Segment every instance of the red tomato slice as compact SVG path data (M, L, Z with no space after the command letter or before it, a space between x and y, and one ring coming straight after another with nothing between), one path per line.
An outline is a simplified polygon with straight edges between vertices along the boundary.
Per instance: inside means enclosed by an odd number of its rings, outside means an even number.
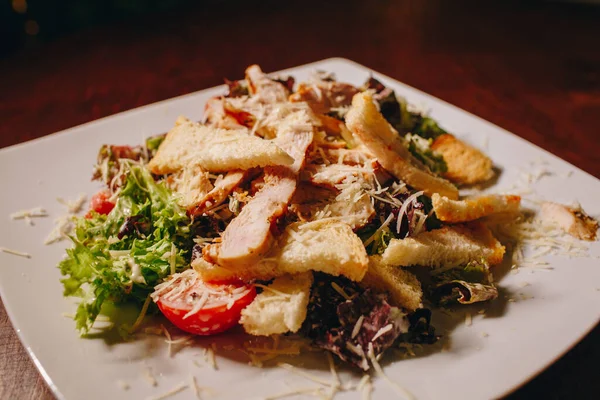
M202 280L195 270L191 269L179 274L174 275L170 280L157 287L153 297L162 313L176 326L183 331L198 335L211 335L223 332L238 324L242 310L252 302L256 295L256 288L252 285L247 285L241 282L229 282L209 283Z
M96 211L97 213L106 215L110 213L116 204L110 201L109 202L110 194L106 191L101 191L92 196L90 203L90 210Z

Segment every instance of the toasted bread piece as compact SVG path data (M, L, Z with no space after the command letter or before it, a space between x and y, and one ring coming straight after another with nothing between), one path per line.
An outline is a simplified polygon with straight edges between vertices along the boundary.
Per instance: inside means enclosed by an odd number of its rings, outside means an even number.
M390 303L395 306L403 308L409 312L413 312L418 308L422 307L422 302L423 292L419 281L416 276L400 267L395 267L382 262L381 255L369 256L369 267L360 285L367 288L372 288L376 290L389 293L390 297Z
M502 261L505 249L493 236L489 229L484 225L478 222L474 222L467 225L460 225L448 226L435 230L422 233L402 240L392 239L383 254L382 259L384 263L397 266L410 266L417 265L435 268L440 267L451 267L465 264L471 261L484 259L491 265L496 265Z
M432 205L437 217L442 221L454 223L472 221L492 214L510 212L518 212L521 198L515 195L487 195L470 198L463 200L451 200L436 193L432 197Z
M267 280L287 274L294 274L309 271L321 271L335 276L343 275L354 281L360 281L368 269L368 257L362 242L347 224L332 220L322 220L308 223L294 223L289 226L279 239L277 244L267 256L254 264L232 269L217 265L209 259L198 258L191 264L205 280L224 280L234 278L249 281L257 279L262 280Z
M421 190L430 196L434 193L438 193L452 199L458 199L458 190L449 182L432 174L424 165L412 156L403 142L403 138L392 128L379 111L374 103L371 94L364 92L355 95L352 102L352 106L346 115L346 125L375 156L382 167L417 190Z
M458 184L472 184L481 183L489 180L494 176L493 165L491 159L477 149L467 144L454 136L450 134L444 134L435 139L431 146L431 149L441 154L447 165L447 171L442 175L447 179Z
M321 220L308 223L293 223L288 227L279 243L279 249L277 257L279 267L290 272L296 270L300 271L311 270L324 272L334 276L343 275L352 280L359 281L363 278L368 266L368 256L360 238L354 233L348 224L332 220Z
M277 278L260 293L256 297L250 305L243 309L240 323L248 334L265 336L290 332L297 332L306 318L308 304L313 277L311 271L300 274L282 276Z
M587 215L581 207L571 207L556 203L550 202L544 202L541 209L541 217L544 222L549 221L558 225L567 233L574 237L582 240L595 241L598 228L598 221Z
M152 172L159 175L176 172L188 166L197 165L208 171L220 172L238 169L245 170L255 167L261 167L279 165L290 165L294 164L294 159L273 142L249 135L243 130L231 130L219 129L201 125L180 117L176 123L175 127L171 129L148 166Z

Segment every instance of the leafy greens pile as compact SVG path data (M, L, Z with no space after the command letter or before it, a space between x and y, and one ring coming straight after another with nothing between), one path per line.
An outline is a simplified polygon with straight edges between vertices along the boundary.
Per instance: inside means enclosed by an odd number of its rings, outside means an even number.
M148 170L135 162L129 162L125 172L124 183L113 210L106 216L92 211L88 216L76 219L74 232L71 238L75 246L67 250L67 257L58 265L63 276L64 296L76 296L81 298L75 317L77 329L83 334L89 331L105 302L121 303L130 302L140 305L144 303L155 286L173 272L180 272L188 268L193 244L190 233L191 222L184 210L177 205L174 195L161 182L156 182Z

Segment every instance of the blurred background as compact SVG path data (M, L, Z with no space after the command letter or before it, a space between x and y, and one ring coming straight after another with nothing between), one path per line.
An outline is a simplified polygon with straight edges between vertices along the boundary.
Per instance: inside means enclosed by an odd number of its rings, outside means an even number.
M247 64L260 63L265 71L274 71L330 57L347 57L444 100L496 124L560 156L595 176L600 178L600 145L597 141L600 114L600 1L470 1L456 0L376 1L187 0L2 0L0 4L0 148L8 146L140 106L221 84L224 77L240 79ZM598 328L551 368L512 396L512 398L594 398L600 389L596 365L600 352L600 332ZM0 368L6 382L13 384L17 391L35 385L38 393L49 395L32 364L27 368ZM19 354L30 364L13 332L0 336L0 359L14 360ZM11 326L3 315L2 326Z

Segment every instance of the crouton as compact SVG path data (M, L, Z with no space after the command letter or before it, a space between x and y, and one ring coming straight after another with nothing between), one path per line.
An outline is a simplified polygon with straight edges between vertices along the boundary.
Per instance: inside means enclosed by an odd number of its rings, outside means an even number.
M388 265L382 262L381 256L378 255L369 257L369 267L360 285L366 288L371 288L377 291L385 292L390 295L390 303L395 306L403 308L409 312L413 312L418 308L422 307L422 302L423 292L419 281L416 276L400 267L396 267Z
M404 143L404 139L392 128L379 111L373 101L372 97L369 93L365 92L354 95L352 106L346 115L346 123L348 127L373 154L381 165L385 169L417 190L421 190L430 196L434 193L439 193L451 199L458 199L458 190L449 182L432 174L425 166L411 155Z
M176 172L188 166L197 165L208 171L225 172L236 169L246 170L255 167L261 167L279 165L290 165L294 164L294 159L273 142L249 135L243 130L231 130L219 129L201 125L185 119L179 118L175 127L169 131L164 141L160 146L155 156L150 162L148 166L152 172L159 175Z
M258 294L251 304L242 310L240 323L248 334L265 336L290 332L297 332L306 318L308 304L313 277L311 271L296 275L287 275L276 278L272 283L265 287L262 293Z
M456 266L465 264L471 261L485 259L489 265L496 265L502 261L506 249L493 236L489 229L484 225L478 222L474 222L467 225L461 225L447 226L436 230L420 233L414 237L410 237L402 240L392 239L382 256L382 261L387 264L398 266L410 266L417 265L435 268Z
M493 165L491 159L477 149L467 144L454 136L450 134L443 134L435 139L431 145L431 149L441 154L447 166L447 171L442 175L454 183L467 185L485 182L489 180L494 176Z
M432 197L432 205L437 217L442 221L455 223L458 222L465 222L475 220L492 214L501 213L518 212L521 200L520 196L510 195L488 195L480 196L463 200L451 200L436 193Z

